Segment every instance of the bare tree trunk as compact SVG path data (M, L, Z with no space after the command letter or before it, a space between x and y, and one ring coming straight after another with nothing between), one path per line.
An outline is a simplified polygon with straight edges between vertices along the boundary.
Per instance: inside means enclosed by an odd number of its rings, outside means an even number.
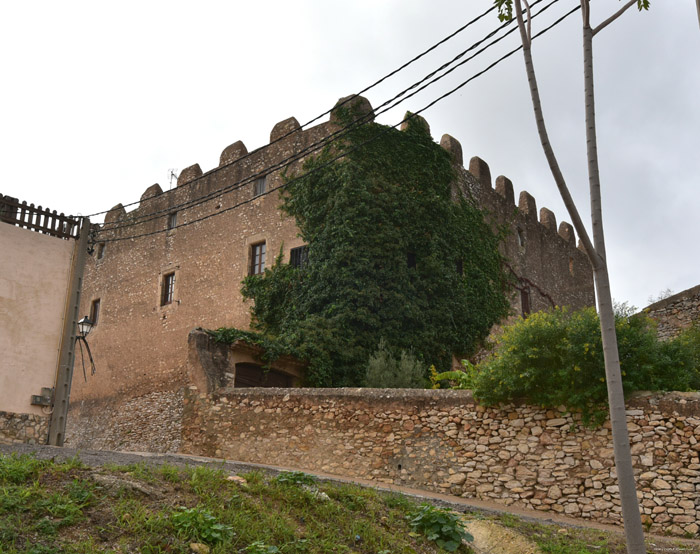
M592 40L593 32L589 23L589 0L582 0L584 22L583 23L585 114L592 227L594 248L600 263L594 269L594 274L604 356L609 406L613 440L615 461L628 553L645 553L644 537L640 515L631 455L615 325L615 320L607 266L602 215L600 180L598 162L595 113Z
M595 125L595 116L592 44L593 33L589 24L589 0L581 0L584 20L584 68L586 111L586 128L593 242L589 238L562 174L548 136L544 120L530 47L531 37L522 14L521 0L515 0L514 5L523 45L523 52L536 122L542 146L553 176L568 212L587 253L593 269L601 328L615 460L626 536L628 554L645 554L645 547L631 457L615 327L615 321L605 251Z

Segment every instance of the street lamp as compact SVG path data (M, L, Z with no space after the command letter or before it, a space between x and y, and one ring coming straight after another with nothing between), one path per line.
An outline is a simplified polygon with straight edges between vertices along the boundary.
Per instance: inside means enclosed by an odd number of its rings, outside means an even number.
M87 315L77 322L80 334L83 339L89 334L93 327L93 323Z
M96 370L93 358L88 344L86 338L91 331L94 324L87 315L77 322L79 334L76 338L76 341L80 347L81 359L85 381L87 382L87 377L83 353L83 343L85 346L88 354L91 367L91 374L94 375Z

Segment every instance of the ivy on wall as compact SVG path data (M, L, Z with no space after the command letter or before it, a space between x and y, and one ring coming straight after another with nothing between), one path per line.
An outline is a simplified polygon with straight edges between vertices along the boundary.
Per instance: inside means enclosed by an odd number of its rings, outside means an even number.
M468 199L452 200L450 188L455 176L449 153L433 142L421 118L410 119L404 132L373 123L355 128L342 144L326 148L320 155L306 162L300 176L288 182L281 208L296 219L300 234L309 247L308 263L302 269L282 263L281 257L261 276L250 276L244 281L243 296L253 299L253 327L263 335L284 345L284 350L308 360L307 384L314 386L362 386L368 361L382 337L398 358L402 350L410 350L428 366L449 369L453 354L467 355L475 350L494 324L507 314L506 280L497 239L481 213ZM345 155L339 162L327 163L341 152Z

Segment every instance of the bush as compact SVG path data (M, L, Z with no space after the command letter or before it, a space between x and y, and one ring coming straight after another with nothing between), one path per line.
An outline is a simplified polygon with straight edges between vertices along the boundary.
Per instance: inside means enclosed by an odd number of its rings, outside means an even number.
M494 354L479 364L474 391L477 398L489 404L521 399L547 407L566 405L569 409L582 412L585 425L602 423L606 415L607 389L598 315L593 307L571 312L564 309L536 313L505 328L497 344ZM698 357L693 354L692 346L700 344L689 335L666 343L658 341L653 321L642 315L628 317L618 314L615 319L624 389L626 393L636 390L689 390L698 384Z
M401 350L399 358L395 357L387 345L385 339L380 339L378 348L369 358L365 384L371 388L423 388L425 384L425 369L422 363L414 356L412 351Z
M440 508L427 504L423 504L409 516L409 522L414 531L424 534L428 540L432 540L441 548L450 552L456 551L462 543L462 539L472 542L474 537L465 530L460 519L454 513L449 510Z

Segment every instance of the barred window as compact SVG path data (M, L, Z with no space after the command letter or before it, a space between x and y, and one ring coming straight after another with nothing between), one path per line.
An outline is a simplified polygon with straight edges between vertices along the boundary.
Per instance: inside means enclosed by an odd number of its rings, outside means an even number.
M308 264L308 245L304 245L299 247L290 249L290 265L301 269Z

